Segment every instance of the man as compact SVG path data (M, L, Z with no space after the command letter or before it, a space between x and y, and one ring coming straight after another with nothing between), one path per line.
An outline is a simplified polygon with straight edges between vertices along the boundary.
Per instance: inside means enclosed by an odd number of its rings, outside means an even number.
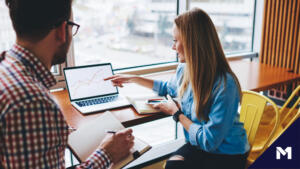
M71 12L72 0L6 0L13 26L16 33L16 44L8 51L2 53L0 57L0 168L65 168L64 159L64 152L66 147L68 134L68 127L61 111L53 99L48 89L55 84L55 79L50 71L52 65L63 63L65 61L72 37L77 31L72 32L72 28L80 27L72 21ZM84 162L77 166L79 168L106 168L112 163L117 162L128 154L130 149L133 145L132 129L128 129L117 133L113 135L108 135L102 143L99 143L99 148Z

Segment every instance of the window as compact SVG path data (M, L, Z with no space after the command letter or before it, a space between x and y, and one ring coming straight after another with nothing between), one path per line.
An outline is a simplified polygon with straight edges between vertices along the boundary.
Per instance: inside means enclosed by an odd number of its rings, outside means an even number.
M3 1L2 3L1 1L0 6L0 42L0 52L10 49L12 45L15 41L15 34L12 27L11 21L9 15L8 9Z
M177 4L177 0L78 0L73 3L74 18L75 22L81 25L79 32L74 38L74 64L78 65L93 64L107 62L111 62L114 69L142 66L160 63L173 62L177 60L175 52L171 49L172 43L172 31L173 21L176 15Z
M213 21L215 25L219 35L223 48L227 54L230 53L248 52L252 52L252 38L253 30L254 10L255 0L190 0L190 9L195 8L193 7L198 7L204 10L209 14Z
M74 21L81 25L79 33L74 37L70 52L67 65L72 66L110 62L112 63L114 70L119 69L137 67L142 67L146 65L152 65L164 63L177 62L176 53L171 49L172 43L172 28L174 19L177 14L177 9L181 13L186 11L187 7L190 9L197 7L201 8L209 14L213 21L216 27L223 47L228 57L233 53L252 52L253 44L258 44L253 41L254 32L253 31L255 0L75 0L73 4ZM0 50L9 49L15 40L15 35L12 28L8 14L8 10L3 1L0 5L0 37ZM62 65L52 67L51 71L55 74L59 81L63 81L62 70Z

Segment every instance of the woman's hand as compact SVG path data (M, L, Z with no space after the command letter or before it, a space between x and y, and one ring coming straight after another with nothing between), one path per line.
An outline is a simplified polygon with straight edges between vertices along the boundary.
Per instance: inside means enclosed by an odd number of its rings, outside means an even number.
M153 108L160 110L162 112L163 112L168 115L172 115L179 110L179 109L176 102L174 102L172 98L168 95L167 96L168 101L165 103L161 103L153 105Z
M104 81L111 80L111 82L112 82L114 86L123 87L124 82L125 83L130 83L134 81L132 80L138 76L133 75L117 74L119 75L115 75L105 78Z

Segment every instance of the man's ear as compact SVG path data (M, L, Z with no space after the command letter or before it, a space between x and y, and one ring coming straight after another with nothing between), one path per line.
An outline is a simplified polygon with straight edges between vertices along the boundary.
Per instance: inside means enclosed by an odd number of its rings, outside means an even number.
M61 25L57 27L55 33L56 31L55 35L56 33L56 39L61 42L64 43L66 42L66 32L67 34L66 29L66 24L67 24L65 20L62 24L59 24Z

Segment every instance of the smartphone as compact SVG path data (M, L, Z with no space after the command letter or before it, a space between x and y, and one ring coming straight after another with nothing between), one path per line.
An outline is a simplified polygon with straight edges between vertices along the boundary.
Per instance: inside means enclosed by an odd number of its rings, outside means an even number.
M163 99L149 99L148 101L147 99L147 104L153 104L164 103L168 101L164 99Z

